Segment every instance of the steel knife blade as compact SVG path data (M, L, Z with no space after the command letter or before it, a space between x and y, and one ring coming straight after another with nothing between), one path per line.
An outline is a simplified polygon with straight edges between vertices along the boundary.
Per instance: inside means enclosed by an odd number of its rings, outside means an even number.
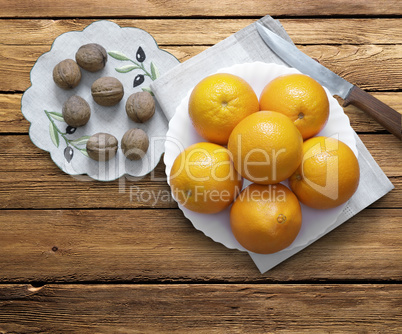
M301 72L308 75L317 81L329 90L332 95L337 95L344 99L344 105L353 104L364 111L371 116L386 129L402 140L402 119L401 114L366 92L342 78L301 51L296 47L256 21L256 27L259 34L268 47L288 65L297 69Z

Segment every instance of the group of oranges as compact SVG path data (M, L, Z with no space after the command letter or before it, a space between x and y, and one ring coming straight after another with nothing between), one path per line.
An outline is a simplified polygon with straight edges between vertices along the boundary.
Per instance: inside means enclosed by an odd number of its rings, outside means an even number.
M195 130L206 140L188 147L178 155L173 164L170 175L170 183L175 199L186 208L193 211L208 214L220 212L230 206L230 223L233 234L240 244L249 251L264 254L275 253L289 246L296 238L301 228L302 216L300 202L315 209L329 209L346 202L356 190L359 182L359 165L354 153L346 144L332 137L316 136L326 124L329 116L329 101L324 88L311 77L301 74L282 75L267 83L259 98L247 82L234 74L218 73L204 78L194 87L189 99L188 111ZM248 179L252 183L242 191L243 179ZM283 185L287 180L289 187Z

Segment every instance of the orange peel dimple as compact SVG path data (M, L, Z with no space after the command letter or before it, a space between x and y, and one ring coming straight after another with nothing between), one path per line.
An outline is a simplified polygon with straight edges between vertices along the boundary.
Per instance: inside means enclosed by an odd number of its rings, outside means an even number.
M277 222L279 223L283 223L286 222L286 216L282 214L279 214L277 218Z

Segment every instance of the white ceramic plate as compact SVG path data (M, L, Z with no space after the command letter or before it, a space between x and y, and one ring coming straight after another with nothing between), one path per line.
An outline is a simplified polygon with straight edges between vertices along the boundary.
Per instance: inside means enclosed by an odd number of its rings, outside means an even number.
M50 51L40 56L31 71L32 86L22 96L22 113L31 124L29 132L32 142L41 149L49 152L52 159L63 171L71 175L87 174L93 179L105 181L114 180L125 174L138 177L147 174L157 165L164 150L163 142L168 128L168 122L159 105L156 103L156 112L152 119L142 124L135 123L127 117L125 110L125 102L132 93L147 89L153 80L179 63L174 56L160 49L152 36L145 31L137 28L122 28L111 21L98 21L91 24L82 31L73 31L62 34L56 38ZM87 157L85 148L87 137L99 132L105 132L114 135L120 143L122 137L127 130L134 127L140 128L147 132L150 139L150 146L147 153L142 160L132 161L125 158L120 148L114 158L107 162L98 162ZM55 65L66 58L75 59L75 54L79 47L88 43L97 43L103 46L107 52L113 52L114 57L109 54L105 68L94 73L83 70L80 84L72 90L62 90L53 81L52 73ZM120 80L124 87L124 97L115 107L104 107L96 104L91 97L91 86L94 81L102 76L112 76ZM72 131L67 129L67 125L60 115L64 103L71 95L79 95L87 101L91 108L91 118L87 124Z
M164 160L166 167L166 173L169 177L172 165L177 155L187 147L195 143L205 140L198 135L192 124L188 114L188 102L191 92L194 87L190 87L189 92L178 107L174 116L169 123L169 127L165 144L165 151ZM231 232L229 215L230 207L218 214L203 214L190 211L179 204L179 208L183 211L184 215L190 220L195 228L201 231L207 236L231 249L245 250L237 241ZM338 216L342 211L346 203L333 209L327 210L316 210L302 205L303 224L299 234L296 239L286 250L307 245L310 241L315 240L321 236L335 223ZM216 72L229 73L240 76L252 86L258 97L267 83L273 79L281 75L295 73L300 73L298 70L281 65L271 63L256 62L235 65ZM353 151L357 157L358 153L354 136L354 132L350 125L349 119L334 97L325 88L330 104L330 115L327 125L318 135L335 137L348 145ZM251 184L246 179L243 187Z

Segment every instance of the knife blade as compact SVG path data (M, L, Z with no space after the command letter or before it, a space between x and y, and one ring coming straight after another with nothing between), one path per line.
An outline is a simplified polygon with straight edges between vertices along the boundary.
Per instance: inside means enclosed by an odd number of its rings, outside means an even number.
M267 46L288 65L313 78L329 90L332 95L337 95L344 99L344 107L351 103L371 116L386 129L402 140L402 115L398 112L358 87L350 83L311 58L296 47L256 21L256 27L259 34Z

